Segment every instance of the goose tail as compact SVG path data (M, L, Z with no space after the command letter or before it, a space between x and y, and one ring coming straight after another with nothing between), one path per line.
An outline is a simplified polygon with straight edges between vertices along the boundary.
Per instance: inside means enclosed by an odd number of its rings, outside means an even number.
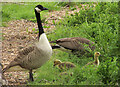
M23 71L23 68L20 67L17 62L13 61L11 63L4 68L3 67L2 73L6 72L19 71Z
M19 66L16 66L12 67L8 69L7 68L7 67L3 69L3 74L4 72L8 72L21 71L28 71L26 69L22 68Z

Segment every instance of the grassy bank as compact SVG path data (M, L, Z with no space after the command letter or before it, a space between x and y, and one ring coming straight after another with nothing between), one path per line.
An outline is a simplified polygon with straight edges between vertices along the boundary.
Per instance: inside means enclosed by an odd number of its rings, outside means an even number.
M80 11L70 15L71 16L66 16L64 20L60 20L56 25L56 30L54 30L52 34L47 35L49 40L50 41L55 40L60 38L73 37L83 37L95 42L96 46L96 48L94 52L91 53L93 53L98 50L103 56L100 57L100 64L98 67L90 66L84 67L88 62L93 61L93 57L88 57L84 56L84 55L80 57L57 50L54 50L51 58L45 65L38 69L37 70L35 74L34 73L35 81L28 84L33 85L114 85L118 84L118 82L119 76L118 78L119 63L117 63L117 59L120 58L118 55L119 52L116 51L118 42L118 26L119 28L118 21L118 4L116 3L111 3L107 2L109 3L84 3L84 5L88 4L82 10L82 5L78 4L77 3L78 6L81 10ZM20 19L26 19L28 20L35 19L33 7L39 3L26 3L23 5L14 4L10 5L11 3L6 3L8 4L3 4L3 21L13 20ZM76 66L76 68L67 71L65 72L72 73L72 76L68 75L64 75L60 77L59 74L64 71L60 71L57 67L53 67L53 62L55 59L59 59L64 62L65 61L73 62ZM54 3L43 3L44 6L54 10L58 10L61 8L57 7L58 4ZM67 3L59 3L59 6L61 6ZM48 13L48 11L42 13L42 16ZM97 5L94 8L93 4ZM24 9L24 12L23 10L19 9Z

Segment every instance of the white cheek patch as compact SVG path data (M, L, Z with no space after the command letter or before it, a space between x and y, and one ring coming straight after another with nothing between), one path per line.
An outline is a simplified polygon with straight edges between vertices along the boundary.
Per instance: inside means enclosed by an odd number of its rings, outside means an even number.
M35 8L38 13L42 12L41 11L41 9L40 9L37 7Z

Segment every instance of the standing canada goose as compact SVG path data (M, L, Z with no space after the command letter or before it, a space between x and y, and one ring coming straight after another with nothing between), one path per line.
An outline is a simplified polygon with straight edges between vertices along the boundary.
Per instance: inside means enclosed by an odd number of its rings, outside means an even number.
M75 67L75 66L73 63L69 62L61 62L61 61L57 59L54 61L54 65L53 66L59 65L58 66L61 70L65 69L69 69Z
M37 43L34 43L36 44L32 46L24 49L18 53L17 57L11 62L9 63L11 64L7 65L7 67L3 69L3 74L5 71L9 71L10 69L10 68L14 68L14 66L18 66L22 68L21 69L29 70L29 79L30 81L34 81L32 71L34 69L36 69L42 66L45 62L49 60L52 54L52 49L50 44L47 38L45 33L44 32L42 25L40 16L40 12L44 10L49 10L41 5L37 5L35 8L35 12L38 26L39 32L38 36L39 38ZM19 68L16 68L17 72L18 71L17 69ZM14 71L12 69L10 70ZM15 69L14 70L15 72Z
M86 65L97 65L97 67L100 63L98 57L100 56L100 52L95 52L94 55L94 61L92 62L90 62Z
M49 42L52 43L56 43L56 45L51 45L52 47L52 49L59 49L63 51L72 52L73 54L77 54L78 56L82 54L82 56L85 52L89 52L91 49L93 51L95 49L95 45L94 42L91 41L85 38L79 37L74 37L70 38L64 38L53 41Z

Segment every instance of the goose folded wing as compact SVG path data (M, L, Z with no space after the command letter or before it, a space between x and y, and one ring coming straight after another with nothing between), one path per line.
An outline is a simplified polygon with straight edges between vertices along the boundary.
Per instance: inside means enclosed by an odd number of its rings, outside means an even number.
M20 51L19 51L17 56L14 60L14 61L18 61L23 59L24 57L25 59L25 55L26 56L30 53L35 49L35 46L29 46L31 47L27 47Z
M84 38L74 37L74 39L78 40L78 42L82 43L80 44L84 44L88 45L88 47L92 50L96 49L95 48L95 43L91 41L88 39Z
M62 39L58 39L56 42L57 44L67 49L74 50L80 50L84 49L82 45L78 40L69 38L64 38Z

